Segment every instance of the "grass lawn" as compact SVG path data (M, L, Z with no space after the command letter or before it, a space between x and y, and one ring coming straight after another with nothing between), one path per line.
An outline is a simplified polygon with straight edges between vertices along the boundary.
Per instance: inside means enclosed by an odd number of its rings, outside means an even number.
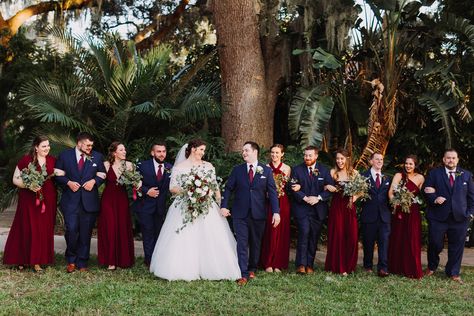
M0 265L0 315L36 315L40 314L57 315L73 314L88 315L154 315L185 314L202 315L215 314L290 315L313 314L418 314L433 315L448 314L471 315L474 310L474 268L463 268L464 286L448 280L441 271L434 276L421 280L412 280L396 276L381 279L374 275L360 271L347 277L338 276L318 270L311 276L301 276L294 273L270 274L259 272L256 279L240 289L234 282L221 281L169 282L157 279L144 268L142 258L138 259L136 266L132 269L110 272L97 267L95 257L91 263L91 270L86 273L77 272L70 274L65 273L65 264L62 256L57 256L57 264L53 267L48 267L42 275L27 271L18 271Z

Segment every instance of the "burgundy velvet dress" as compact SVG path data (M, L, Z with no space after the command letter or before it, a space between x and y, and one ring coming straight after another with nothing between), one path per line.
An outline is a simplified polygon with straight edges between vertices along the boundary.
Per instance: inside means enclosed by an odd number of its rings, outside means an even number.
M45 265L54 263L54 229L57 206L57 194L52 177L45 181L42 187L43 202L37 203L37 194L29 189L19 189L17 209L15 215L4 250L3 263L7 265L34 265L36 264ZM55 158L51 156L46 156L46 168L48 175L54 174ZM28 166L32 159L31 155L24 155L17 165L20 171ZM41 170L39 164L36 169Z
M388 265L390 273L402 275L411 278L422 278L423 274L421 263L421 216L418 203L413 203L410 207L410 213L403 212L399 209L392 215L391 226L391 231L388 256ZM418 186L410 180L406 178L406 188L417 196L420 192Z
M340 190L339 192L334 193L329 211L328 222L328 235L327 254L325 264L325 270L331 272L340 274L354 272L356 267L358 256L358 227L355 203L350 208L348 205L349 201L349 197L344 196ZM339 181L338 185L343 186L345 182Z
M134 244L131 217L127 192L125 187L117 184L117 177L111 165L106 176L106 185L102 195L101 204L101 209L98 221L98 261L100 265L113 265L123 268L131 267L134 263L135 259L134 254Z
M265 269L269 267L276 268L281 270L288 269L290 244L290 203L287 194L283 191L283 195L279 197L280 215L280 223L275 229L272 224L272 219L273 215L269 206L268 209L267 218L260 259L260 266ZM270 163L274 176L280 174L284 175L283 171L280 169L283 164L282 162L276 168Z

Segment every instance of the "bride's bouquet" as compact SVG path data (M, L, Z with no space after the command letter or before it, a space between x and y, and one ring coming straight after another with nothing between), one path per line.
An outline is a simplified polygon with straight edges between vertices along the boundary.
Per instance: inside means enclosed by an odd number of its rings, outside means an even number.
M137 198L142 196L142 191L141 193L140 187L142 176L136 169L136 165L132 163L132 168L127 170L126 162L122 160L121 167L121 175L117 180L117 184L132 188L132 192L133 200L136 200Z
M175 197L178 202L182 204L183 226L175 231L178 233L189 223L194 222L197 218L206 216L208 213L212 205L214 192L219 189L214 170L212 169L206 169L202 167L193 167L189 173L181 174L177 179L178 184L182 189L181 193Z
M27 189L33 190L37 188L41 188L45 181L51 177L47 174L46 165L42 165L40 172L37 168L35 164L29 163L27 167L22 169L19 178L21 178L23 183ZM35 202L36 206L41 205L41 213L45 213L45 207L43 193L41 189L36 192L36 200Z
M415 203L421 204L419 197L415 197L413 193L409 191L404 180L401 180L399 184L398 184L393 188L393 192L394 196L390 201L390 203L394 210L394 214L397 206L400 206L400 210L405 213L410 213L410 206Z
M357 172L354 172L350 175L348 180L343 187L343 195L349 197L349 201L348 206L350 209L352 206L352 196L358 196L359 200L364 201L371 198L368 193L370 185L369 183L369 179L363 176Z

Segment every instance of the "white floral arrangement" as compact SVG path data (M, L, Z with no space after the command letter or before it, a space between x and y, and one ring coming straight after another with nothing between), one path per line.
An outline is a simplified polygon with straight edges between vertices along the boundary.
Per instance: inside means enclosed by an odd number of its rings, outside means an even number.
M390 201L391 206L394 208L394 213L398 205L401 211L405 213L410 213L410 208L412 204L422 204L421 199L417 196L415 197L413 193L409 191L404 180L401 180L400 183L393 187L393 192L394 196Z
M368 193L370 186L369 178L363 176L357 172L354 172L350 175L348 180L343 187L343 195L349 197L350 197L348 207L352 207L352 196L358 196L359 201L364 201L371 198Z
M178 203L182 204L183 226L177 229L176 232L178 233L187 226L187 224L192 223L200 217L205 217L208 213L214 201L213 197L215 193L219 188L216 178L215 171L212 169L206 169L202 167L193 167L189 173L183 174L178 177L177 182L182 189L181 193L175 196Z

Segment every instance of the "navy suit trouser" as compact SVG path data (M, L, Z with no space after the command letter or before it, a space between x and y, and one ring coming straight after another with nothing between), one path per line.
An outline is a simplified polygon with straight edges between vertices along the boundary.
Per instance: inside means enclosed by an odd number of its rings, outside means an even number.
M315 212L310 212L307 216L296 218L298 230L297 245L296 257L295 262L296 266L313 267L317 248L317 244L319 240L324 221L318 219Z
M463 254L466 235L469 221L467 219L460 222L455 221L451 213L446 221L437 221L433 219L428 220L429 228L428 260L428 268L433 271L435 271L439 264L439 255L444 247L444 243L445 235L447 235L448 241L448 261L445 267L445 272L447 276L457 276L460 274L460 270Z
M376 222L370 223L362 223L362 228L363 246L364 254L363 265L365 269L372 269L373 263L373 254L374 250L375 242L377 242L378 250L378 262L377 267L378 271L383 270L388 272L388 256L389 240L391 228L391 224L383 222L379 216Z
M146 213L136 213L139 222L142 235L144 254L144 260L145 264L150 264L153 252L159 235L165 219L166 215L164 214L160 214L156 211L150 214Z
M237 247L238 263L243 277L248 279L250 271L254 272L256 271L259 260L263 235L265 230L266 219L258 220L252 218L249 210L249 215L245 218L233 218L233 223L234 231L236 235Z
M92 231L95 225L98 213L94 212L92 213L84 211L82 204L80 203L75 211L63 212L65 224L65 238L67 247L65 253L66 260L68 264L73 263L79 268L87 267L90 254L90 246L92 234Z

